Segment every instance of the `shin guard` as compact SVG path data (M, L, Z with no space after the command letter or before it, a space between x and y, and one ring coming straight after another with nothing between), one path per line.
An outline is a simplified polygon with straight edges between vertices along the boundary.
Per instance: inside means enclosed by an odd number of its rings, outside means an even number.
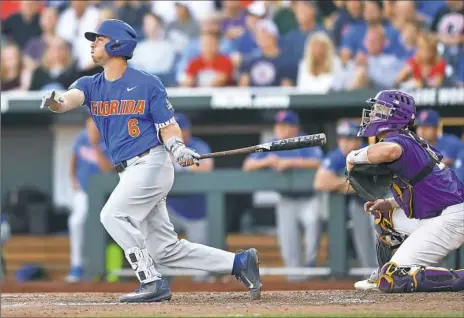
M460 291L464 290L464 270L449 270L445 268L431 267L398 267L394 262L389 262L382 267L379 274L379 278L377 283L380 290L387 293L400 293L421 292Z
M148 283L157 280L161 278L161 274L157 272L153 261L151 257L146 249L142 249L135 247L129 249L125 251L125 255L140 282L143 283Z

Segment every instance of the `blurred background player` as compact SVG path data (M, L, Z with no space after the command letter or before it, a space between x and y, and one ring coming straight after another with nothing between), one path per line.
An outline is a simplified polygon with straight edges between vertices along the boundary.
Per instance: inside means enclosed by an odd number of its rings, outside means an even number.
M277 204L276 211L277 234L282 258L286 267L294 267L315 266L320 233L320 214L321 198L318 193L312 191L299 193L289 192L280 193L280 198ZM317 169L322 159L322 150L319 146L286 151L263 153L253 153L248 156L243 165L243 170L250 171L265 169L273 169L279 172L284 172L290 169ZM280 111L275 115L274 136L273 140L289 138L306 134L300 130L298 115L292 111ZM304 234L305 248L304 259L302 259L301 229L302 227ZM297 276L289 276L289 280L302 278Z
M456 159L459 151L464 146L458 137L454 135L440 132L440 116L435 110L424 110L417 115L416 122L417 129L416 130L417 135L425 140L437 149L443 156L442 162L449 167L453 167L454 162Z
M186 239L194 243L204 244L208 244L208 234L206 212L206 199L204 194L193 194L189 195L169 195L167 202L170 219L177 233L184 232ZM191 135L191 121L185 114L176 112L175 117L176 121L181 129L184 142L186 146L197 151L200 154L210 153L211 149L207 143L201 139ZM208 172L213 170L214 164L214 159L204 159L199 166L194 165L189 167L181 167L174 159L173 162L176 172Z
M356 137L360 127L353 122L347 121L342 121L337 127L337 141L338 147L327 154L317 172L315 179L314 188L318 191L334 191L342 193L346 193L348 185L345 178L346 156L352 151L364 147L362 138ZM355 249L362 267L375 268L377 265L375 254L375 233L373 227L373 219L364 212L364 201L358 196L354 192L351 187L348 193L350 193L346 200L348 213L352 223L352 234Z
M88 211L88 198L87 193L90 177L96 173L113 171L113 166L107 155L105 146L103 140L100 140L100 134L94 123L92 118L88 117L86 121L86 127L79 132L73 146L73 155L71 163L71 179L73 191L73 198L72 211L68 221L68 225L70 237L70 254L71 268L65 280L70 283L81 281L84 273L83 271L82 252L84 236L85 223Z
M463 146L458 154L458 155L454 165L454 169L456 174L461 181L464 182L464 148Z
M6 272L6 266L4 257L3 252L4 246L7 242L10 237L11 233L11 229L9 224L6 218L2 215L1 217L0 215L0 283L2 282Z

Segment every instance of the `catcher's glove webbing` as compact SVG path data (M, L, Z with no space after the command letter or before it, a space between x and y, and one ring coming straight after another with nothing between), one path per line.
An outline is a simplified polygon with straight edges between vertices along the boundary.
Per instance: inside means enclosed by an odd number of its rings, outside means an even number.
M362 164L358 165L355 165L351 171L346 171L346 177L352 187L363 200L370 201L374 201L378 199L383 198L386 194L393 179L393 174L389 168L384 164Z

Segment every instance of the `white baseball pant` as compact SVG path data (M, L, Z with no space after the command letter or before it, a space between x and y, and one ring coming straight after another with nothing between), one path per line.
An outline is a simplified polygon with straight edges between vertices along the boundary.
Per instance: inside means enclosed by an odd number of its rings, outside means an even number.
M68 219L68 227L70 239L70 258L71 266L83 266L83 257L82 257L84 238L84 231L88 210L88 196L83 190L79 189L74 191L73 195L73 199L71 215Z
M168 153L164 146L158 146L151 149L148 155L128 160L128 166L125 171L119 174L120 180L101 212L101 222L110 235L125 252L126 256L137 276L141 282L149 282L160 278L164 268L173 270L180 269L194 269L223 274L231 274L235 254L229 252L184 240L179 240L170 221L166 205L166 197L172 187L174 179L174 170L172 162ZM142 270L145 275L139 275Z
M321 215L320 211L321 205L321 195L318 193L309 198L303 197L295 198L282 196L278 202L276 208L276 217L277 235L280 247L281 256L286 267L299 267L314 266L316 262L317 252L319 244L321 220ZM305 251L306 252L302 253L302 236L301 229L303 230Z
M440 216L430 219L416 220L418 226L402 244L390 260L400 266L408 267L413 266L435 266L452 251L457 249L464 244L464 202L445 208ZM395 230L402 225L394 219ZM403 210L397 209L400 212L404 215Z

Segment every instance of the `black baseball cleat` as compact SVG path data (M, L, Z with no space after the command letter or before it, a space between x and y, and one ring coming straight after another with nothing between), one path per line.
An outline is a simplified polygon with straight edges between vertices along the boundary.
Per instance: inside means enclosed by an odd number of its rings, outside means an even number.
M240 281L248 288L250 295L250 300L256 300L260 299L262 285L260 277L259 266L259 259L257 250L253 248L245 251L238 251L238 255L240 260L240 269L239 273L234 276Z
M156 302L167 301L172 298L172 294L169 288L168 283L165 279L161 279L149 283L143 284L133 292L125 295L120 296L120 302Z

